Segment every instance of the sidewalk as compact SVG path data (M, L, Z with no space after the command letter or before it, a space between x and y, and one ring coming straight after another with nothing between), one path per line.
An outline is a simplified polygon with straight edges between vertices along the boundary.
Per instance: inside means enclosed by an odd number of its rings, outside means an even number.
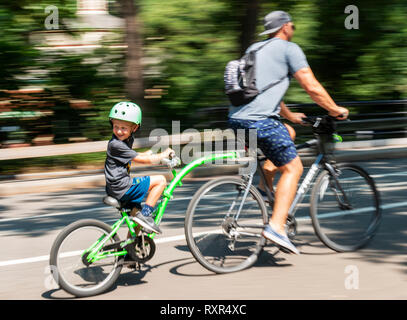
M6 196L18 194L52 192L85 188L104 188L105 184L105 179L102 168L99 170L73 170L61 172L49 172L30 174L25 174L13 176L6 180L0 181L0 196ZM368 141L348 142L338 144L334 154L337 162L354 161L359 161L386 158L407 158L407 138L399 139L375 140ZM195 169L183 179L193 179L221 175L233 175L238 174L239 168L243 165L235 164L223 165L204 165ZM172 176L168 169L164 167L140 166L136 168L132 168L132 176L163 174L170 180ZM311 149L305 149L298 152L301 158L304 166L309 166L315 160L315 155Z

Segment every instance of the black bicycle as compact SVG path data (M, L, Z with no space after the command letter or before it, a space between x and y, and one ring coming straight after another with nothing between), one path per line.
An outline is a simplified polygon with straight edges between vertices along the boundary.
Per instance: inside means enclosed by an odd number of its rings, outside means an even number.
M298 189L296 196L290 208L286 225L286 232L292 240L297 233L296 210L315 180L311 193L310 212L313 227L320 240L328 247L339 252L354 251L366 245L375 234L381 219L380 196L373 180L363 168L351 163L336 163L333 154L335 142L342 140L336 132L336 121L328 115L319 117L308 117L303 120L312 127L314 139L297 146L297 150L310 147L317 147L318 155ZM188 206L185 223L185 233L188 246L195 259L205 268L216 273L228 273L242 270L251 266L256 262L266 243L266 239L260 234L269 219L267 205L253 183L254 172L243 176L223 177L209 181L197 191ZM267 185L261 163L267 160L263 154L257 154L257 170L266 187ZM273 202L273 197L269 189L265 189L271 205Z

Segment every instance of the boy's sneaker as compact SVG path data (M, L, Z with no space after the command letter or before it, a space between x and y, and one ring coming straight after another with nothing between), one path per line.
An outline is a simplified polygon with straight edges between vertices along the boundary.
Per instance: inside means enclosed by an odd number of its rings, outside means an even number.
M292 253L296 254L300 254L299 250L291 243L287 236L279 234L268 224L267 224L262 233L263 236L267 239L286 249Z
M133 220L144 228L145 228L147 232L150 232L161 233L161 229L156 225L152 216L145 216L139 212L136 216L132 218Z

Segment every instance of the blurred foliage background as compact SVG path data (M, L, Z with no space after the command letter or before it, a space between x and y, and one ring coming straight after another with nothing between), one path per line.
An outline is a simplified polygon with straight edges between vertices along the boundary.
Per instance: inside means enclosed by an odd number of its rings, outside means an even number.
M391 99L405 99L407 94L407 2L395 0L382 1L360 0L351 3L359 8L359 29L345 29L344 22L348 15L344 11L349 2L336 0L285 1L235 0L87 0L39 0L34 2L26 0L16 0L0 4L0 137L1 147L45 144L108 139L112 133L106 117L113 104L122 100L131 100L142 105L144 118L141 134L145 136L156 127L170 129L172 120L180 120L182 128L199 127L197 115L210 114L214 107L228 106L223 90L223 72L227 61L239 57L250 44L263 39L257 35L263 30L263 17L272 10L285 10L291 14L297 28L293 40L302 47L316 76L336 101ZM285 103L308 103L313 102L294 80L285 98ZM46 30L44 22L49 14L44 11L49 4L58 7L59 24L57 29ZM107 13L91 15L78 14L78 9L84 2L107 6Z

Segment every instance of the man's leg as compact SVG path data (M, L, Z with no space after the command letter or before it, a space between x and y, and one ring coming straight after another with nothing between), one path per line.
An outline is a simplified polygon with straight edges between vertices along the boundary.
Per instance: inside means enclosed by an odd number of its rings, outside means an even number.
M268 159L264 162L263 166L263 170L267 184L268 187L271 192L274 192L274 188L273 183L275 175L278 170L278 168ZM258 188L262 191L265 192L265 188L264 183L262 179L261 178L259 184Z
M274 192L274 187L273 183L276 172L277 174L278 168L268 159L264 162L263 169L268 187L271 192ZM293 141L294 141L296 137L296 133L294 129L289 125L285 123L284 124L292 140ZM259 188L261 191L265 191L265 187L262 179L260 179Z
M298 156L291 161L289 163L278 168L281 173L281 176L277 185L277 189L275 195L275 201L273 209L273 213L271 218L269 222L273 229L280 234L286 235L284 228L287 218L289 209L294 199L296 192L299 180L302 174L303 170L303 166L301 161Z
M298 182L303 170L301 161L297 155L295 158L288 163L279 167L281 174L281 176L277 186L274 205L273 212L268 224L264 229L262 235L269 240L291 252L296 254L300 254L297 248L292 244L287 235L285 229L285 225L288 215L288 211L294 198L296 191Z

